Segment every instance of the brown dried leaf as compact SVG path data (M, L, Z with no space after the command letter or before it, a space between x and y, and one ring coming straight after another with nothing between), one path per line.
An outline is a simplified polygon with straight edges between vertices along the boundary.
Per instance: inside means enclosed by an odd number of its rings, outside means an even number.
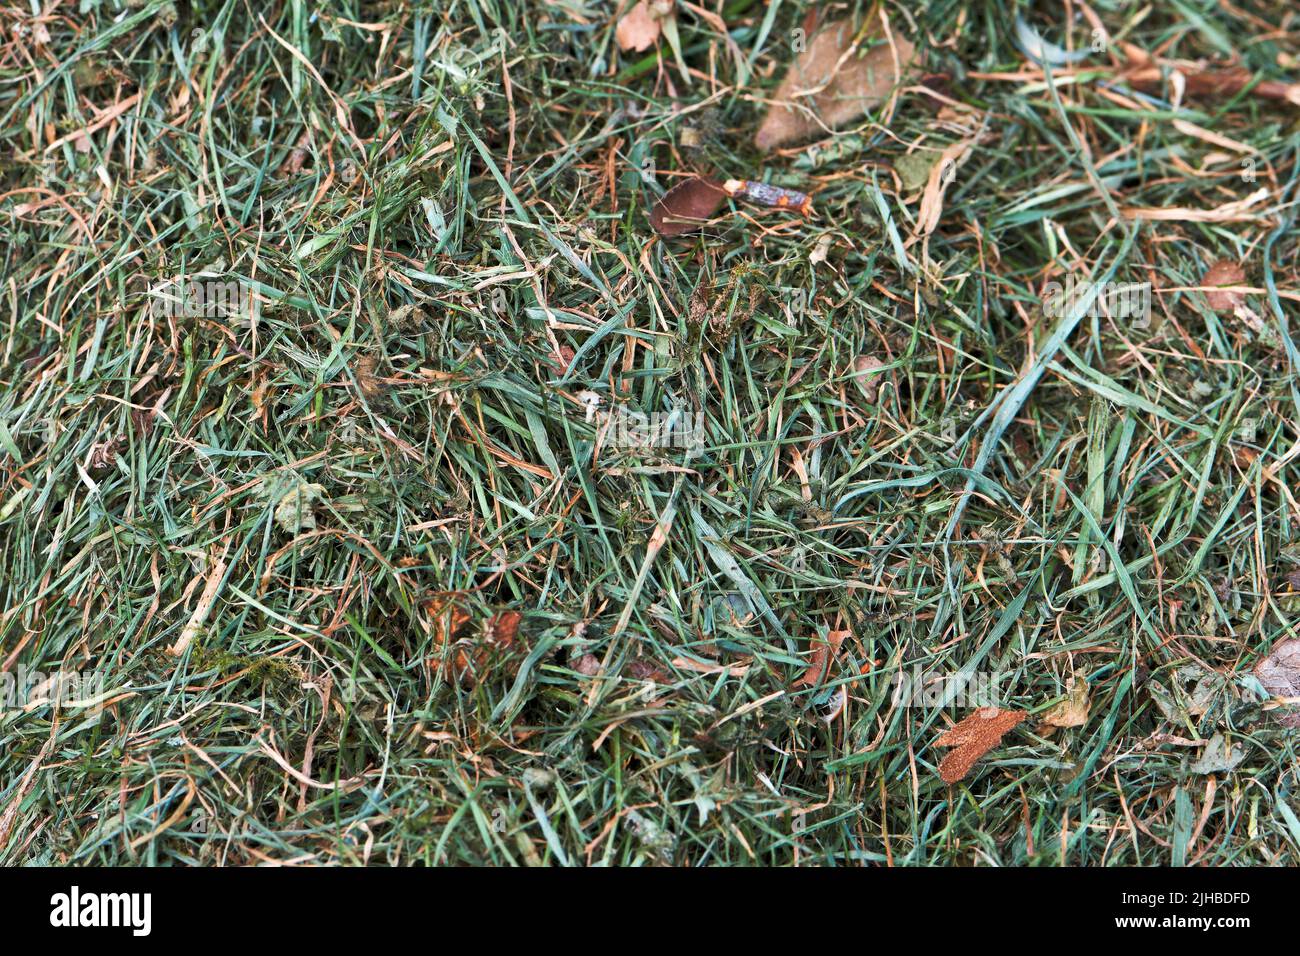
M432 620L435 645L439 647L454 642L456 646L447 671L465 683L472 683L494 658L508 654L524 646L518 632L522 616L518 611L508 610L497 613L485 623L480 634L471 636L471 616L453 601L437 598L426 603L425 608Z
M298 174L312 157L309 151L311 140L309 133L303 133L294 148L281 166L281 173Z
M1066 728L1086 725L1090 710L1090 702L1087 682L1071 678L1067 685L1068 697L1056 705L1044 715L1038 729L1039 734L1048 735L1058 728Z
M267 383L262 383L253 389L250 394L250 401L253 406L255 418L261 419L265 415L268 404L268 397L269 387ZM152 427L152 421L150 420L145 423L145 431Z
M834 129L856 120L884 101L912 67L916 48L900 33L891 27L886 35L884 18L878 15L856 50L849 52L858 31L851 20L841 20L827 26L810 39L807 47L792 64L774 96L775 101L754 138L757 148L765 151L812 137L828 127ZM862 52L868 43L883 38L882 42ZM807 115L810 108L817 118Z
M1246 284L1246 276L1240 264L1229 260L1221 260L1212 264L1201 279L1201 286L1240 286ZM1216 312L1231 312L1245 300L1242 293L1226 291L1206 291L1207 304Z
M880 380L875 374L887 364L876 357L864 354L854 358L852 375L854 383L869 403L874 403L877 397Z
M838 653L840 647L846 637L851 633L847 630L834 630L828 632L826 640L814 643L809 665L805 672L794 682L794 686L816 686L824 680L830 664Z
M453 602L439 596L425 602L424 609L430 620L430 628L433 632L434 645L438 648L458 639L469 625L469 615ZM469 665L469 659L462 650L458 649L447 670L462 675Z
M678 184L667 191L651 210L650 221L655 230L665 237L677 236L697 229L719 209L727 197L725 190L717 184L699 177L693 177Z
M661 19L652 14L650 3L645 0L640 0L620 20L616 28L616 41L622 51L633 50L637 52L643 52L656 43L662 30Z
M431 621L436 645L440 646L456 639L470 622L470 615L453 601L438 596L425 602L424 609Z
M958 165L965 163L977 139L971 138L950 145L944 149L930 171L917 216L916 235L929 236L939 224L944 205L944 194L949 185L953 183Z
M1277 644L1269 655L1257 663L1253 672L1268 693L1278 697L1300 697L1300 639L1290 639ZM1278 710L1279 722L1289 728L1300 728L1300 706L1288 705Z
M116 461L123 439L119 436L93 445L87 466L89 470L94 471L110 466Z
M642 658L633 658L624 665L623 672L626 676L634 680L651 681L658 683L667 683L672 681L672 675L662 668L652 662Z
M372 355L363 355L358 359L355 371L355 375L359 391L369 400L378 397L382 390L382 386L379 380L378 371L379 367L377 358Z
M1024 720L1027 715L1024 711L1006 710L995 707L986 707L973 712L935 741L936 746L956 748L944 758L939 765L940 778L946 783L951 784L962 780L979 759L1000 743L1005 734Z
M507 610L494 615L488 622L484 630L484 638L486 642L500 649L510 649L516 644L519 625L522 618L521 612Z
M565 374L576 355L575 350L566 344L559 344L558 349L553 349L547 357L547 363L561 375Z

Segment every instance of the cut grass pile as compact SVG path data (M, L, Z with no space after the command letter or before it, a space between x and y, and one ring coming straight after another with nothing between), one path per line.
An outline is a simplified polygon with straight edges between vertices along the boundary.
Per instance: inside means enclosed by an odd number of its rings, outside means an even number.
M804 31L871 6L680 2L648 51L621 53L614 33L623 4L588 1L275 4L88 0L6 6L0 21L0 666L14 691L0 710L0 863L125 864L1294 864L1300 845L1296 742L1251 671L1281 641L1298 636L1300 407L1295 339L1300 109L1268 93L1300 71L1300 11L1284 3L1195 0L1019 4L1028 25L1055 45L1099 52L1045 71L1018 46L1012 12L997 2L886 3L890 26L916 43L918 73L869 116L807 142L759 153L753 136ZM647 215L667 187L693 174L763 181L812 195L810 216L729 200L701 232L659 238ZM957 783L940 779L937 738L985 701L942 696L965 678L1024 713ZM1150 283L1149 323L1047 296L1050 283ZM1199 286L1215 263L1240 264L1243 291L1217 309ZM639 414L699 426L649 448ZM173 294L191 279L235 294L193 309ZM86 677L57 708L33 673ZM1252 86L1197 81L1203 70L1245 70ZM1119 76L1145 54L1156 81ZM918 674L932 683L911 699L894 691Z

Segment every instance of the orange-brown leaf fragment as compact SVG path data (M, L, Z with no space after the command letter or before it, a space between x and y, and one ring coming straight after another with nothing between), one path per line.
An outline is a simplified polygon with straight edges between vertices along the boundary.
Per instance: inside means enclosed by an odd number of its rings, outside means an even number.
M826 640L814 642L809 665L805 672L794 682L794 686L816 686L825 679L830 664L837 654L841 645L850 632L846 630L829 631Z
M478 634L474 633L471 616L452 601L436 598L426 603L426 612L432 617L435 646L442 647L450 643L454 644L452 656L448 662L447 673L460 679L462 683L470 684L481 678L489 664L501 659L511 657L513 652L523 648L524 644L518 632L522 616L518 611L508 610L497 613L487 620ZM512 673L518 662L507 662L506 672Z
M1220 260L1211 265L1202 277L1200 285L1204 287L1225 286L1241 286L1246 284L1246 276L1240 264L1229 260ZM1245 300L1242 293L1223 290L1212 290L1205 293L1208 306L1216 312L1232 312Z
M490 644L502 649L509 649L515 645L519 626L522 616L519 611L507 610L494 615L488 622L484 630L484 639Z
M886 35L884 19L878 15L855 50L851 48L859 31L852 20L846 19L829 24L809 40L807 47L794 61L776 91L773 104L755 137L755 146L764 152L850 123L885 101L899 82L910 72L916 54L913 44L891 25Z
M425 602L424 609L431 620L436 644L440 646L455 640L470 622L470 616L453 600L439 596Z
M661 18L654 16L650 4L647 0L640 0L619 20L615 33L616 41L622 51L632 50L642 52L657 42L661 32Z
M1300 697L1300 639L1288 639L1277 644L1269 655L1258 662L1254 670L1255 675L1266 690L1272 695L1279 697ZM1280 724L1289 728L1300 728L1300 706L1288 705L1278 710Z
M700 177L692 177L670 188L652 209L649 217L652 227L663 236L672 237L696 230L719 209L727 197L725 190L719 185Z
M1004 735L1027 717L1024 711L1006 710L995 707L985 707L973 712L934 741L936 746L956 748L940 762L939 768L940 777L945 783L952 784L962 780L978 760L1000 743Z

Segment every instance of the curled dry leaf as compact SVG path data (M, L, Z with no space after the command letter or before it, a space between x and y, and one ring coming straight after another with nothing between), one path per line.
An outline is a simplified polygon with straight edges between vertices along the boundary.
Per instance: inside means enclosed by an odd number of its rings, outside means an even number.
M294 174L299 173L312 157L309 151L311 143L311 136L307 133L303 133L281 167L281 173Z
M846 687L841 686L834 694L828 704L823 710L821 714L821 719L828 724L833 723L840 715L844 710L847 705L848 696Z
M112 465L117 459L124 437L118 436L96 444L92 448L87 464L87 468L92 471L98 470Z
M852 20L840 20L825 27L809 40L807 47L794 61L774 95L774 102L755 137L755 146L764 151L810 138L828 128L835 129L858 119L887 99L897 84L910 72L915 55L915 46L891 26L887 31L884 18L878 14L855 50L852 43L859 32Z
M377 358L372 355L363 355L358 359L355 369L355 376L358 387L363 396L369 400L378 397L382 391L382 385L379 378L379 364Z
M561 375L565 374L576 355L576 351L570 346L563 344L559 344L558 349L552 349L546 360L551 368Z
M1205 287L1220 286L1240 286L1246 284L1246 276L1240 264L1227 260L1221 260L1212 264L1202 277L1200 284ZM1232 312L1245 301L1242 293L1223 290L1205 292L1208 306L1216 312Z
M721 186L701 177L692 177L674 186L665 193L652 209L649 218L654 229L663 236L672 237L696 230L716 212L727 198L727 193Z
M1090 700L1086 681L1079 679L1071 679L1067 686L1067 698L1045 713L1037 730L1046 737L1059 728L1082 726L1087 723L1090 710Z
M965 163L978 139L978 133L975 137L954 143L945 148L929 171L918 213L915 235L929 236L939 224L944 205L944 195L947 188L954 182L957 168Z
M1000 743L1004 735L1024 720L1027 715L1024 711L1006 710L995 707L983 707L969 715L935 741L936 746L956 748L945 756L939 766L940 777L946 783L951 784L962 780L979 759Z
M1255 676L1269 693L1277 697L1300 697L1300 639L1290 639L1277 644L1269 655L1258 662L1254 670ZM1287 705L1277 711L1280 723L1287 728L1300 728L1300 705Z
M834 243L834 236L830 233L825 233L818 239L816 244L809 255L809 263L812 265L818 265L826 260Z

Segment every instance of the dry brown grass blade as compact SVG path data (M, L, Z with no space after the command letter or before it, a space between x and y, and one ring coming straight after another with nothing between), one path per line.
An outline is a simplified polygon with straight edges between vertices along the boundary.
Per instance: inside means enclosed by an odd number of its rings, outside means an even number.
M1272 195L1267 188L1262 187L1243 199L1231 201L1210 209L1198 209L1186 207L1132 207L1123 209L1122 214L1126 219L1137 220L1179 222L1226 222L1255 221L1262 217L1251 209Z
M1122 79L1138 90L1149 92L1159 91L1170 76L1176 73L1181 76L1185 94L1193 98L1229 98L1247 89L1256 80L1254 75L1246 68L1212 69L1200 65L1148 59L1135 61L1131 59L1128 67L1120 74ZM1251 95L1264 99L1300 105L1300 85L1266 80L1249 89Z

